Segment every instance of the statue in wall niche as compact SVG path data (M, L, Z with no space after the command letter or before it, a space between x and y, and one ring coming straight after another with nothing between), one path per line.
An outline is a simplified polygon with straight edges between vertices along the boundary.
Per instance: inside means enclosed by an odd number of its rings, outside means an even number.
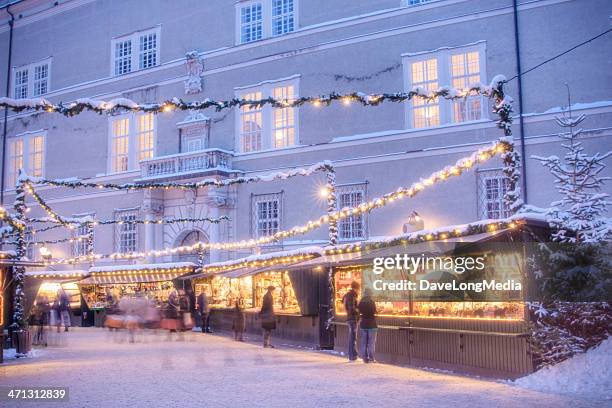
M185 54L186 60L186 65L188 78L184 81L185 89L185 94L196 94L202 92L203 88L203 76L204 68L203 59L199 57L198 52L196 51L191 51Z

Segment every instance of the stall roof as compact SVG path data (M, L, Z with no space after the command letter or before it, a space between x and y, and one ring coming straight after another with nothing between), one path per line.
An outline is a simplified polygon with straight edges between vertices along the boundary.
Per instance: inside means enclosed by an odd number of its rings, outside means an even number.
M84 270L44 270L40 271L29 271L25 273L25 277L30 277L42 279L60 280L73 279L81 279L89 275L89 272Z
M92 275L78 282L78 284L118 284L141 283L169 281L177 278L185 274L183 272L178 272L174 273L140 273L100 274Z
M90 276L80 281L79 284L102 284L125 283L138 283L155 282L172 280L191 272L198 266L194 263L190 262L176 262L172 263L142 264L103 266L89 268Z
M171 263L163 263L141 264L118 265L91 267L88 271L92 273L109 272L121 272L144 271L170 270L173 269L193 269L198 266L192 262L173 262Z

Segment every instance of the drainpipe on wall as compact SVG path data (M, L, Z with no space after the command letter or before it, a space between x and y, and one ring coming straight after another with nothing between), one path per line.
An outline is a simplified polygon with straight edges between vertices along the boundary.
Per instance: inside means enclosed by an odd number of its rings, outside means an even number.
M522 78L520 43L518 25L518 13L517 0L513 0L513 13L514 29L515 51L516 67L517 71L518 91L519 117L520 138L521 146L521 180L523 196L523 201L526 205L528 202L528 198L526 174L526 152L523 115L522 82Z
M3 133L2 138L2 167L0 177L0 205L4 205L5 177L5 172L6 164L5 166L6 155L7 129L8 107L4 109ZM5 9L12 19L9 22L9 37L8 54L6 74L6 97L10 97L10 81L12 49L13 36L14 16L9 9L10 5Z

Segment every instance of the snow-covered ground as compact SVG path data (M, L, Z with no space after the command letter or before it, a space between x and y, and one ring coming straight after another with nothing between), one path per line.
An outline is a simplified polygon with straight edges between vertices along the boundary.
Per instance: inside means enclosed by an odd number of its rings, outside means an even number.
M608 338L597 347L592 349L585 353L577 355L554 366L545 368L528 376L516 380L515 384L521 387L539 391L586 396L603 400L612 406L612 338Z
M69 403L29 404L38 407L177 407L342 407L494 407L601 407L603 403L583 396L568 396L520 388L506 383L382 364L365 365L347 362L345 358L333 354L281 346L275 349L264 349L257 343L237 343L226 337L192 332L185 334L182 342L175 338L168 342L165 335L144 335L134 343L120 342L101 329L90 328L57 335L61 338L51 339L54 345L32 358L10 360L0 365L0 384L14 386L69 386ZM23 403L3 403L2 407L23 406Z

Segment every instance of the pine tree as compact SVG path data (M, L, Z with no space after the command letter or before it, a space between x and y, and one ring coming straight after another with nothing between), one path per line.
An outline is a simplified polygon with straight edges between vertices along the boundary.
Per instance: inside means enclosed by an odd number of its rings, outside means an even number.
M561 146L567 150L563 161L557 156L542 157L538 156L531 156L544 164L555 178L555 183L562 198L552 203L548 211L549 221L553 227L557 229L553 237L556 241L565 242L600 242L612 237L612 220L605 216L607 206L610 195L601 191L605 182L610 178L599 176L605 168L604 160L612 155L612 151L603 154L599 153L592 155L585 154L583 144L577 140L582 133L583 129L576 129L587 117L583 114L573 119L570 106L568 116L557 116L556 121L559 126L570 130L559 135L564 142Z

